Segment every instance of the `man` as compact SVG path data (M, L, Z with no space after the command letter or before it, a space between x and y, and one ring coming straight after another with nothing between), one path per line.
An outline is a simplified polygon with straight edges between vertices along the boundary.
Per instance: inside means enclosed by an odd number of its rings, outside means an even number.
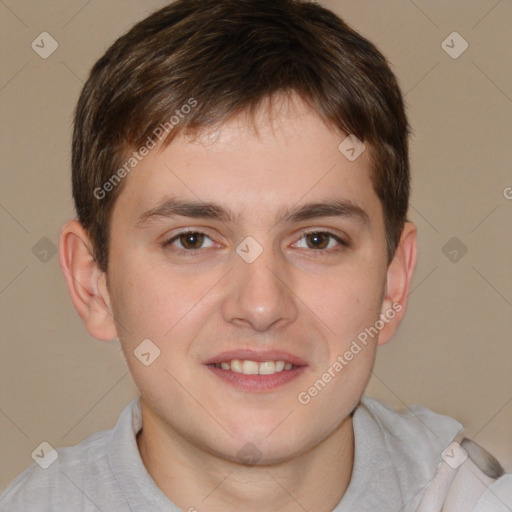
M141 397L127 406L114 430L96 434L77 446L59 449L57 460L45 470L35 466L17 478L3 496L2 510L84 510L293 511L504 510L512 484L499 465L471 442L462 440L460 423L419 407L402 414L364 395L378 348L394 335L404 315L416 260L416 227L406 219L409 193L408 124L396 79L378 50L329 11L316 4L289 0L194 1L178 0L139 23L117 41L94 66L77 105L73 142L73 191L78 217L62 228L59 257L73 302L91 335L100 340L119 339Z

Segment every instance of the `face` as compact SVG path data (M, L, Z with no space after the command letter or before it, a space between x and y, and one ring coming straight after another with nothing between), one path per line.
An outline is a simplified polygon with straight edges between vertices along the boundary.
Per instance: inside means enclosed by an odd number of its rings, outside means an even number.
M386 283L386 250L382 208L370 182L368 150L351 162L337 148L346 136L328 127L298 99L282 107L273 122L261 110L256 119L257 131L241 116L192 140L179 136L165 150L154 150L128 175L112 215L109 278L109 290L117 331L129 366L144 401L164 429L211 453L236 461L243 447L256 446L261 463L270 463L297 456L326 439L352 411L367 385L375 357L377 338L370 338L350 360L344 357L360 334L379 320ZM145 360L160 355L146 366L133 353L145 339Z

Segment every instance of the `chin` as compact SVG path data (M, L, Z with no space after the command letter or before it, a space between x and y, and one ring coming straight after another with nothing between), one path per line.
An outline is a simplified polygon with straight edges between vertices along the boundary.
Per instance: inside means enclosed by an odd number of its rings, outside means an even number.
M295 435L290 435L290 426L286 427L282 426L277 427L282 418L278 421L273 423L271 427L265 429L265 434L261 434L262 429L258 428L257 431L252 430L248 431L246 424L245 431L240 435L234 436L234 439L229 441L231 448L226 458L243 464L252 465L266 465L277 464L298 457L308 450L314 445L313 432L310 437L306 432L299 432L295 431Z
M252 441L247 439L237 443L235 442L231 450L216 454L222 457L233 462L237 462L243 465L252 466L258 466L273 465L285 462L300 456L305 451L303 445L288 442L285 446L282 439L275 439L274 442L264 442L255 439Z

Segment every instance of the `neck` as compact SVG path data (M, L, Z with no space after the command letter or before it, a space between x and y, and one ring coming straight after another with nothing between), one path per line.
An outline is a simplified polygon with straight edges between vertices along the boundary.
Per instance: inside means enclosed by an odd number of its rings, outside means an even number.
M294 512L298 510L314 510L318 512L331 512L339 502L347 489L352 472L354 455L354 441L352 417L348 416L326 439L302 455L277 464L248 466L221 458L191 443L174 431L164 430L142 399L143 430L137 435L137 442L143 463L156 484L171 501L185 511L210 512L224 512L239 511L241 504L246 512L259 512L263 510L270 512Z

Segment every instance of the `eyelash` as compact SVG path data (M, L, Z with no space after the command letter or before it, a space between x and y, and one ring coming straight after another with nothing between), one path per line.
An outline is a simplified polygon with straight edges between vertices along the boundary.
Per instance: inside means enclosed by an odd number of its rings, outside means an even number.
M312 249L308 248L316 257L321 256L327 256L333 253L340 252L351 247L351 243L335 234L329 231L323 230L313 230L304 232L298 240L299 241L308 235L317 234L324 234L335 240L341 246L336 249ZM172 243L177 240L182 236L190 233L193 234L203 234L207 239L214 241L206 233L194 230L185 230L175 235L163 243L163 247L179 255L190 256L192 257L198 255L202 249L181 249L172 246Z

